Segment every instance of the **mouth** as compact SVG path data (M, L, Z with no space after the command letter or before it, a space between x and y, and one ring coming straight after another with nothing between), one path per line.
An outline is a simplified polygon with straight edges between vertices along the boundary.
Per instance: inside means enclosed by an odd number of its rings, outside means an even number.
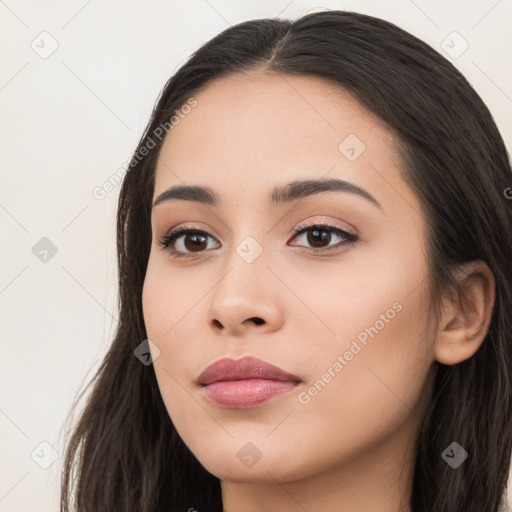
M273 399L290 393L302 382L300 378L269 363L253 357L246 357L236 360L229 358L223 358L210 365L199 377L196 382L202 390L206 399L212 404L221 408L242 409L255 407Z

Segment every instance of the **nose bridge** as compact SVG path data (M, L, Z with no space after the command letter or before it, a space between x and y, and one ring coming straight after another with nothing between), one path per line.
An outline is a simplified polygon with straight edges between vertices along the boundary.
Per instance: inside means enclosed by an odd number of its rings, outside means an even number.
M233 225L229 247L230 251L226 261L227 268L240 267L244 270L250 273L256 268L261 271L263 266L268 271L265 267L265 261L267 261L269 238L266 233L268 230L261 220L258 215L257 209L248 202L244 205L238 203L236 216L239 220Z
M233 242L226 257L224 277L219 284L226 288L232 293L239 293L253 295L262 287L267 279L272 276L267 267L269 249L264 247L264 242L259 242L254 236L246 234L238 237L238 242L234 234Z

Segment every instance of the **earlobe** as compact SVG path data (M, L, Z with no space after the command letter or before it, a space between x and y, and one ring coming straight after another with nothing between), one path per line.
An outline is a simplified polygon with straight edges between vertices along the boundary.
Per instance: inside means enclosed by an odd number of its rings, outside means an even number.
M434 358L439 362L446 365L453 365L468 359L476 353L487 335L495 299L495 283L494 276L485 262L479 260L470 262L459 268L456 274L461 290L461 295L453 291L449 297L443 297L442 317L438 329L434 345Z

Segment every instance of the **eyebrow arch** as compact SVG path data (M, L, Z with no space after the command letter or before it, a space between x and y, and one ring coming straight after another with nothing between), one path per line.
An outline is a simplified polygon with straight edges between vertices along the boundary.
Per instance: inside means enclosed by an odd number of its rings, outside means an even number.
M382 210L381 204L366 190L350 182L335 178L327 179L313 179L297 180L277 187L273 189L269 197L269 206L276 206L323 192L334 191L351 193L360 196ZM192 201L202 203L207 205L216 206L221 202L219 195L209 188L201 186L187 185L173 186L163 192L157 197L152 206L153 208L161 203L169 201L178 200Z

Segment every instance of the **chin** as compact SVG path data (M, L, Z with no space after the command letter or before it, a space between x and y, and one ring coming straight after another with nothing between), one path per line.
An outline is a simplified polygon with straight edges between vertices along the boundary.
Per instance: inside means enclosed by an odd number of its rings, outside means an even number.
M235 441L234 447L208 453L200 452L194 454L203 467L209 472L221 480L236 482L266 482L275 484L275 480L282 482L298 480L308 476L311 471L311 465L305 464L301 466L294 463L290 458L290 450L282 446L274 449L270 446L261 451L261 456L256 460L256 448ZM251 461L251 451L253 456Z

